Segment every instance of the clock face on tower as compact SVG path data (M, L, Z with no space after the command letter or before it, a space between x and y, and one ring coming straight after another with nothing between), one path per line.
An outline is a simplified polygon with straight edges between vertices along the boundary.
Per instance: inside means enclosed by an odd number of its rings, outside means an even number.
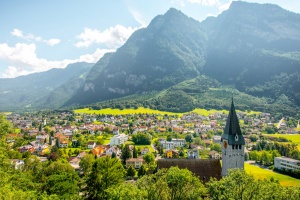
M226 149L228 144L227 145L227 141L224 141L223 144L225 149Z

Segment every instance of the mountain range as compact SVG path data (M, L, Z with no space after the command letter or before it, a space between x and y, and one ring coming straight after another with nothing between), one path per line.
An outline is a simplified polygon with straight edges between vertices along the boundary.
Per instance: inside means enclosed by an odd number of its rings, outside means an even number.
M228 108L230 99L233 95L237 105L240 109L279 112L293 115L299 113L300 100L300 15L283 9L276 5L251 3L236 1L231 4L230 8L216 17L210 17L200 22L189 17L180 11L172 8L166 14L155 17L147 27L140 29L133 33L126 43L115 52L106 54L94 66L84 63L80 63L82 71L77 68L77 72L72 74L68 70L62 73L67 76L62 79L59 75L52 78L43 79L43 83L22 84L20 89L20 83L27 78L43 74L42 73L11 79L0 79L1 108L12 108L16 105L24 105L34 108L58 108L72 106L82 106L91 105L99 108L107 106L128 107L135 105L147 106L153 108L174 111L189 111L196 107L213 108ZM40 96L31 102L25 98L30 94ZM30 91L27 96L19 91Z

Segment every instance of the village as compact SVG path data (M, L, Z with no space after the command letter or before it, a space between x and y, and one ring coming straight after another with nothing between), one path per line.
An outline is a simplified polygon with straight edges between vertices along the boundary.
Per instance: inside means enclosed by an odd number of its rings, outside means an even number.
M41 112L37 114L12 114L6 117L13 124L15 132L8 135L7 141L15 151L14 160L16 167L24 163L23 159L32 154L37 156L41 161L61 159L66 159L77 172L81 172L80 161L87 154L91 154L95 157L109 156L116 157L123 161L125 168L131 166L136 170L140 169L143 164L150 171L156 168L156 160L163 158L169 159L182 158L195 159L199 158L206 159L222 159L221 137L225 126L228 114L219 112L206 116L194 113L183 114L180 118L178 115L140 114L116 115L82 114L77 114L73 112ZM245 139L245 161L252 159L256 156L251 155L250 151L257 152L257 145L260 141L267 142L289 142L281 138L272 137L272 133L293 134L299 133L299 123L295 120L291 118L287 120L273 118L269 113L250 114L246 112L237 112L241 129ZM124 146L127 146L130 152L124 155ZM299 168L296 160L295 170ZM274 164L274 155L271 163ZM254 160L261 161L261 158L255 159ZM270 137L264 137L268 133Z

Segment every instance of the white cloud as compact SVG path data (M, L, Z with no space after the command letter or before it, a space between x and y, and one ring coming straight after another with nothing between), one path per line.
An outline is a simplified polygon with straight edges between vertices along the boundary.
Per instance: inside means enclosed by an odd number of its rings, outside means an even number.
M34 36L34 35L30 33L28 34L24 34L21 30L17 29L14 29L11 33L13 36L24 39L28 41L34 41L46 43L47 45L52 46L56 45L60 43L60 39L55 38L47 40L45 40L38 36Z
M220 5L220 4L219 0L186 0L191 3L200 4L206 6L211 6Z
M98 61L105 53L115 51L112 49L97 49L93 54L89 54L83 55L76 59L66 59L59 61L49 61L43 58L38 58L36 54L36 48L35 44L30 44L18 43L14 46L10 46L5 43L0 44L0 60L3 60L9 63L9 66L2 75L0 75L1 78L11 78L32 73L46 71L52 68L65 68L68 64L78 62L87 62L94 63Z
M137 11L132 9L133 8L128 7L130 8L128 8L133 17L141 26L142 27L146 27L148 23L144 22L146 21L140 13L140 12Z
M219 13L221 13L226 10L228 10L232 2L232 0L230 0L228 3L220 4L218 8L219 8Z
M60 43L60 40L58 39L51 39L45 42L50 46L53 46Z
M75 44L76 47L88 47L93 44L103 44L107 46L105 47L112 48L117 48L124 44L133 32L139 28L125 27L121 25L116 25L115 27L111 27L103 31L100 31L96 29L84 28L84 32L78 35L77 36L76 38L80 40L80 41Z

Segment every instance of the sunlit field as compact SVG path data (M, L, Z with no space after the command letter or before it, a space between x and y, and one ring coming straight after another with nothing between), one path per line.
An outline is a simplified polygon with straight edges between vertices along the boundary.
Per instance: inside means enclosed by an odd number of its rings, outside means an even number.
M109 108L98 110L91 110L88 108L74 110L75 113L90 114L106 114L117 115L136 114L149 114L172 115L178 115L179 117L183 115L183 113L178 113L168 112L164 111L154 110L147 108L140 107L137 109L122 109L124 110L117 109L113 109Z
M155 110L147 108L141 107L137 108L139 109L121 109L123 110L117 109L113 109L109 108L98 110L94 110L87 108L74 110L75 113L84 114L106 114L117 115L136 114L149 114L168 115L176 115L179 117L180 117L184 114L188 113L190 112L183 113L178 113L163 111ZM208 116L217 112L228 114L228 111L226 110L220 110L210 109L212 110L201 109L197 108L192 111L190 111L207 117ZM249 112L246 113L250 115L254 114L258 114L261 112L251 111Z
M282 137L292 141L292 143L294 143L298 145L298 149L300 150L300 134L264 134L264 136L269 137L275 137L277 138Z
M284 186L288 187L289 186L299 186L300 184L300 180L298 179L293 178L289 176L284 175L271 171L272 170L263 169L257 166L252 165L248 163L245 163L245 169L246 173L251 174L257 179L266 179L270 180L271 176L272 177L276 180L278 180L281 185Z

